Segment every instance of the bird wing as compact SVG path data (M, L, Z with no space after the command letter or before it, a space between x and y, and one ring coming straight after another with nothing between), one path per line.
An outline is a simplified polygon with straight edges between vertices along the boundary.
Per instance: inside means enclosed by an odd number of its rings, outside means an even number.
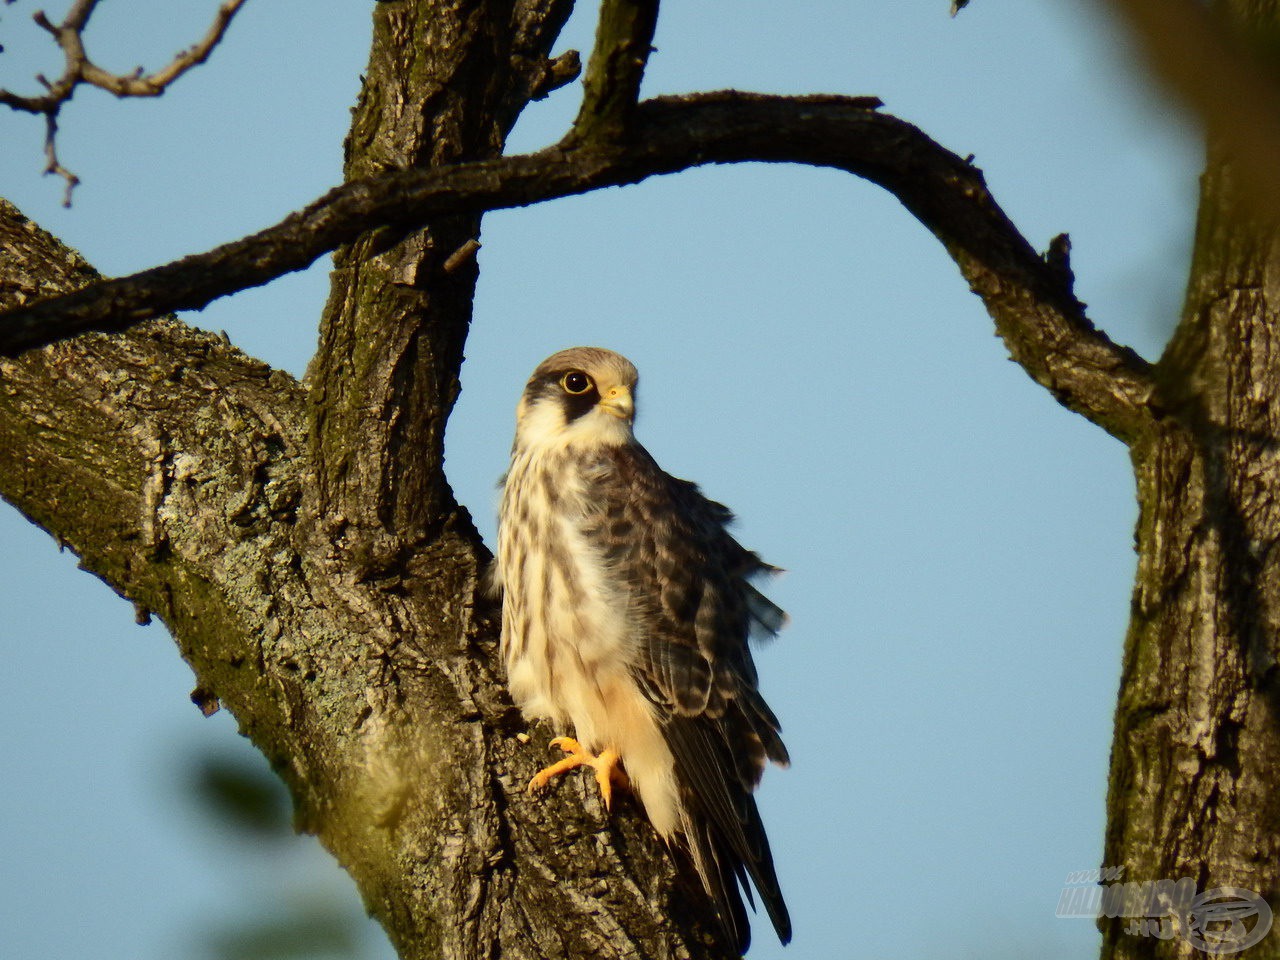
M786 765L788 758L777 719L759 693L748 638L773 636L786 616L750 583L751 578L776 570L739 544L725 529L733 517L727 507L705 498L694 484L668 476L638 443L611 449L592 477L592 506L583 532L628 591L636 630L633 676L654 708L675 763L675 772L687 816L687 839L693 860L730 934L744 951L750 939L739 884L750 900L749 875L784 944L790 937L790 921L778 884L765 831L753 795L768 759Z

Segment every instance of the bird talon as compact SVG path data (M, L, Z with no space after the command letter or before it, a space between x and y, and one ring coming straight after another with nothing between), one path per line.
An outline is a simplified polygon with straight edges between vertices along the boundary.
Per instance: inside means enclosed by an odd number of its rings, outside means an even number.
M544 789L552 778L581 766L589 766L593 768L606 810L611 812L614 786L629 788L629 780L626 774L619 766L620 757L616 750L606 749L598 755L592 755L574 738L562 736L552 739L550 746L559 748L566 753L566 757L538 771L529 782L528 792L532 794Z
M628 789L630 785L628 777L619 765L620 757L616 751L610 749L602 752L592 764L606 810L611 812L612 806L613 788L615 784L624 789Z

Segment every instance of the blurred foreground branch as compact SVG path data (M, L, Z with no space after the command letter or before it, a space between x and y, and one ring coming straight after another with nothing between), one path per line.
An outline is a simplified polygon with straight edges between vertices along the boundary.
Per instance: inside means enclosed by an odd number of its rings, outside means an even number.
M1247 194L1271 217L1280 217L1280 182L1275 174L1280 168L1280 72L1264 60L1258 45L1250 44L1242 22L1231 22L1210 5L1192 0L1110 0L1112 6L1128 21L1153 72L1185 104L1238 165Z

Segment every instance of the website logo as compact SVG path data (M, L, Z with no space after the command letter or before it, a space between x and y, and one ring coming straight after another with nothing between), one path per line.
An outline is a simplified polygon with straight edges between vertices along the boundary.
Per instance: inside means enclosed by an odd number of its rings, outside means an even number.
M1218 887L1199 892L1192 878L1135 882L1123 880L1123 866L1068 874L1055 915L1064 918L1124 918L1132 921L1124 927L1125 934L1169 940L1179 937L1196 949L1211 955L1233 954L1259 943L1271 929L1274 914L1266 900L1253 891L1233 886Z

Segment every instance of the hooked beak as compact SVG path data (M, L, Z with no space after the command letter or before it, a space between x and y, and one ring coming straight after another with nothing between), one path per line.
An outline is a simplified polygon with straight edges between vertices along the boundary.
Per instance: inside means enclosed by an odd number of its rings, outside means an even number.
M634 415L634 401L630 389L625 386L614 386L600 400L599 405L603 411L622 420L631 421Z

